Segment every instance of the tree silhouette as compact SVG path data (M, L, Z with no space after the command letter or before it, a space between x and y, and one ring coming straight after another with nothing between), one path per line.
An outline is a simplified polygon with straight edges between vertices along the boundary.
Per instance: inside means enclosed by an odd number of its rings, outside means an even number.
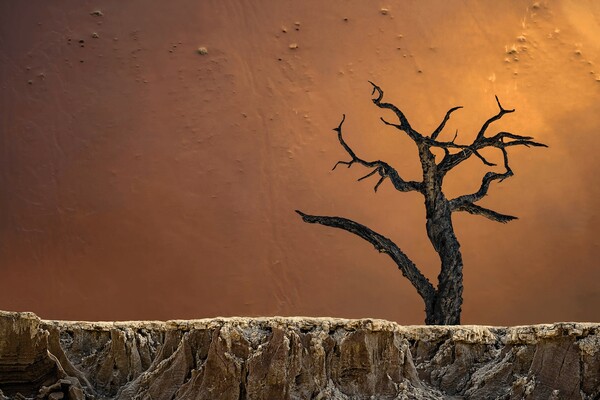
M516 217L499 213L475 204L487 194L492 182L500 182L512 176L513 172L509 165L507 147L518 146L548 147L543 144L532 141L532 137L522 136L502 131L490 137L484 136L490 125L515 109L504 109L496 96L499 112L484 123L471 144L463 145L455 143L457 134L452 141L438 141L439 137L452 113L463 106L451 108L445 115L441 123L430 136L424 136L412 128L404 113L393 104L383 102L383 90L373 82L373 103L380 108L393 111L399 120L397 124L381 119L383 123L406 133L415 143L418 150L424 178L420 182L404 180L396 170L387 163L381 160L369 161L359 158L343 138L342 131L345 115L335 130L340 143L350 157L350 161L338 161L333 168L341 164L350 167L355 163L374 170L358 180L360 181L376 174L380 177L374 188L375 192L387 177L398 192L416 191L424 196L426 211L426 228L428 236L441 261L441 268L436 289L402 250L388 238L363 225L346 218L338 217L309 215L297 210L303 221L342 229L357 235L370 243L381 253L387 254L398 266L404 276L410 281L424 301L426 316L425 323L429 325L460 325L463 284L463 264L459 243L455 235L452 223L452 212L463 211L503 223L516 219ZM497 148L502 152L505 173L487 172L483 177L480 187L476 192L459 196L453 199L447 199L442 190L443 180L448 172L473 155L480 159L486 166L495 166L479 152L486 148ZM441 148L445 154L437 164L432 148Z

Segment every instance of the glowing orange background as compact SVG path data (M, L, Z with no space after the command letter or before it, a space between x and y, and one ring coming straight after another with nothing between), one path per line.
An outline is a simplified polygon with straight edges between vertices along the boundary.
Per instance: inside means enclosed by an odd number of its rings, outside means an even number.
M377 253L369 244L345 232L301 222L293 210L352 218L393 239L433 281L438 274L438 261L425 233L424 209L420 195L395 192L388 181L374 194L375 177L357 184L356 179L370 171L358 166L330 171L336 161L347 158L331 130L346 112L345 138L362 158L387 160L407 179L420 179L415 144L398 132L379 123L383 112L371 104L369 79L385 89L385 98L402 108L417 131L430 134L451 106L462 105L441 137L449 140L458 128L458 143L469 143L484 120L496 113L495 93L506 108L518 109L494 125L489 133L505 130L531 136L551 146L547 149L510 148L514 177L494 186L481 204L521 219L504 225L464 213L455 214L454 223L465 261L464 324L519 324L570 320L600 321L600 271L598 267L600 135L600 4L596 1L393 1L245 0L142 2L0 2L0 309L36 312L45 319L161 319L240 315L299 315L385 318L407 324L423 323L422 300L387 257ZM475 191L486 169L475 157L446 178L448 197ZM208 55L197 54L198 46L206 46ZM99 8L103 16L89 14Z

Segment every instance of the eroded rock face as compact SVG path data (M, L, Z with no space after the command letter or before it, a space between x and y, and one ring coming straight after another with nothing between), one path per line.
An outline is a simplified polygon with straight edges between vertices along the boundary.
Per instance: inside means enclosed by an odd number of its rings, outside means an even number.
M36 388L46 384L51 384L64 377L59 365L48 353L48 332L40 327L40 321L34 314L28 313L2 313L0 327L0 388L7 393L15 393L19 392L26 396L37 393Z
M235 318L188 321L100 323L45 321L30 313L0 313L0 400L29 398L50 399L191 399L490 399L597 399L600 395L600 325L569 323L506 328L471 326L445 327L405 327L382 320L348 320L324 318Z

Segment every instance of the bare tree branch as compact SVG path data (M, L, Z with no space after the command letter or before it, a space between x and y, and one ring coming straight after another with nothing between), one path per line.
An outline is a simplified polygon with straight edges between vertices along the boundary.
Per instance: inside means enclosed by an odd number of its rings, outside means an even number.
M501 132L491 138L485 138L481 139L477 147L481 148L486 147L495 147L500 149L503 155L503 160L505 169L504 173L487 172L484 176L479 189L474 193L460 196L450 201L450 206L452 211L466 211L472 214L481 215L489 219L504 223L517 218L512 216L500 214L494 211L473 204L487 195L491 183L496 180L500 182L514 175L512 170L509 165L507 147L511 146L520 145L539 147L547 147L547 145L531 141L531 137L526 137L513 134L506 132ZM468 149L476 154L487 165L495 165L488 162L475 150ZM505 138L516 139L509 142L504 141Z
M374 188L374 191L377 192L378 188L384 180L385 178L385 176L382 176L377 183Z
M503 108L497 96L495 96L495 98L499 108L499 113L494 116L490 118L484 123L477 136L475 140L476 141L483 137L485 133L485 132L491 123L502 118L505 114L514 112L515 110L516 109L512 109L508 110Z
M368 174L358 179L358 181L359 181L363 180L373 175L378 172L379 172L379 168L377 168Z
M524 136L513 134L509 132L500 132L495 135L489 138L485 138L481 141L480 148L487 146L500 147L519 145L524 145L527 147L531 146L536 147L548 147L547 145L532 141L533 137ZM505 139L514 139L511 141L505 141Z
M438 135L440 134L445 126L445 125L449 119L451 114L455 111L459 109L463 108L463 106L457 106L452 108L446 113L446 114L443 120L436 130L434 130L433 134L432 132L431 139L436 140Z
M318 216L308 215L298 210L296 211L302 218L304 222L311 223L316 223L327 226L342 229L352 233L362 238L372 244L378 252L387 254L398 266L402 273L411 283L416 289L419 294L425 301L426 305L435 297L436 290L426 277L422 274L413 262L402 252L398 246L389 239L382 235L361 224L345 218L339 217Z
M460 196L450 201L451 207L452 209L456 209L466 204L476 202L484 197L488 192L490 184L495 180L501 181L513 175L513 172L508 163L508 155L505 148L501 147L504 159L504 164L506 171L503 173L487 172L484 176L480 187L477 192L470 194Z
M498 114L486 120L472 144L463 147L463 151L450 155L448 151L440 164L440 169L444 174L462 162L468 159L472 154L476 154L482 161L486 165L491 166L495 165L488 162L476 151L488 145L485 140L485 133L491 123L502 118L505 114L514 112L516 110L512 109L508 110L503 108L497 96L495 98L499 108Z
M518 135L508 132L500 132L491 137L485 137L485 132L491 123L499 119L505 114L514 112L514 109L509 110L503 109L496 95L496 100L500 109L497 115L490 118L485 122L474 141L469 145L456 145L453 143L432 141L427 143L432 146L444 148L445 156L439 164L440 171L444 174L464 161L474 154L481 159L484 164L490 166L496 165L489 162L477 151L484 148L489 147L505 148L510 146L523 145L527 147L547 147L547 145L533 141L531 137ZM451 155L449 151L449 148L456 148L461 150ZM505 140L510 139L510 141Z
M488 138L488 140L493 141L497 141L504 138L520 140L529 140L533 139L533 137L523 136L514 134L509 132L502 131L497 133L497 134L493 136Z
M374 96L376 92L378 97L372 99L373 103L379 107L379 108L388 109L394 112L400 121L400 125L393 124L386 121L382 118L381 119L386 125L390 125L395 127L407 133L411 139L418 143L422 141L423 136L412 128L409 123L408 120L402 111L394 105L390 103L386 103L382 102L383 92L381 88L377 85L370 81L369 82L373 87L372 93Z
M489 219L497 222L506 223L512 220L518 219L517 217L508 215L501 214L489 209L476 205L472 203L465 203L452 209L452 211L465 211L471 214L484 216Z
M481 159L484 164L488 166L496 166L496 164L490 162L485 159L479 152L475 151L472 152L477 156L477 157Z
M504 147L519 145L523 145L527 147L533 146L534 147L548 147L547 145L540 143L527 140L515 140L515 141L504 143L503 146Z
M336 128L332 129L337 132L338 139L340 143L345 150L351 157L351 161L339 161L334 165L333 170L340 164L346 165L348 168L352 166L352 164L357 163L369 168L375 168L375 170L358 180L360 181L373 175L377 172L380 174L381 178L374 188L375 192L386 177L389 178L395 188L399 191L405 192L412 191L420 191L422 184L419 182L403 180L395 169L388 164L380 160L369 162L358 157L348 144L344 140L342 132L342 127L345 120L345 113L340 123Z

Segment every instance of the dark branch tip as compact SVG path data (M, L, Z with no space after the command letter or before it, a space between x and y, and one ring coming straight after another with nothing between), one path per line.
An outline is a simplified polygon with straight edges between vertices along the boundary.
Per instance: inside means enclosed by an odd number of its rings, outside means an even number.
M401 125L391 123L387 121L382 117L380 117L380 120L386 125L393 126L397 128L401 128Z
M382 176L377 183L374 188L374 192L377 192L378 188L384 180L386 177L387 176L383 175Z
M332 129L335 131L339 133L341 133L341 129L346 117L346 116L344 113L341 121L338 126L338 127Z
M307 215L307 214L304 213L299 210L295 210L296 213L300 215L304 220Z
M515 216L505 215L501 215L503 216L498 216L498 217L495 221L499 222L503 224L506 224L511 221L516 220L519 218Z
M501 104L497 95L495 95L495 98L500 110L500 113L503 114L507 113L511 113L515 111L515 109L504 109Z
M505 111L504 110L501 104L497 95L495 95L495 99L501 111Z
M348 168L352 167L351 166L355 161L354 159L349 162L343 161L338 161L334 166L332 169L332 171L335 170L338 165L341 164L347 165Z
M371 81L369 80L368 82L373 86L372 95L374 95L376 91L378 92L378 96L376 99L372 99L372 101L376 104L380 102L383 96L383 92L380 87Z
M373 175L377 172L380 171L380 168L378 167L366 175L358 179L357 181L361 181Z

